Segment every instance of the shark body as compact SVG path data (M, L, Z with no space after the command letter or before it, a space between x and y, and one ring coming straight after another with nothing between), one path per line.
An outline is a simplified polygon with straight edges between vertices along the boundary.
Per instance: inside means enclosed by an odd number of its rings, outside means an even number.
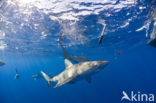
M91 76L96 73L102 70L102 67L104 67L110 62L106 61L89 61L81 62L76 64L72 64L68 59L65 59L65 65L66 67L64 71L57 75L52 78L51 78L42 71L41 72L43 76L48 83L48 86L50 86L50 82L54 83L52 84L56 83L55 88L63 85L67 83L73 84L74 83L81 80L86 79L90 84L91 80Z
M152 37L148 40L148 44L154 47L156 47L156 8L154 8L153 13L150 19L150 20L154 22L153 25L153 30L151 36Z
M151 35L151 39L149 41L148 39L148 44L154 47L156 47L156 20L154 21L153 30ZM155 11L156 13L156 10ZM156 15L155 16L156 18Z

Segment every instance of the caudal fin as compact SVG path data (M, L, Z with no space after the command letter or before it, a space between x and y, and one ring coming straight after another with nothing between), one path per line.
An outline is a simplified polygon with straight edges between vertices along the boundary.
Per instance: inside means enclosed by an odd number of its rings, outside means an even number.
M41 73L44 78L47 82L48 83L48 87L50 87L50 80L51 80L49 76L42 71L41 72Z

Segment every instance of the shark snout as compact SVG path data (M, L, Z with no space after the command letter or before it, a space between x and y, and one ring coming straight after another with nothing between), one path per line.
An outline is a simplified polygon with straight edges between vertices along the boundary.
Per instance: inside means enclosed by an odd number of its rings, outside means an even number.
M102 65L102 67L107 65L108 63L109 65L109 61L95 61L94 64L95 67L101 67Z
M98 66L103 68L104 67L108 65L109 63L109 61L99 61L98 64Z
M109 61L100 61L100 65L105 65L109 64Z
M96 71L100 71L106 66L109 64L109 61L95 61L94 63L94 67Z

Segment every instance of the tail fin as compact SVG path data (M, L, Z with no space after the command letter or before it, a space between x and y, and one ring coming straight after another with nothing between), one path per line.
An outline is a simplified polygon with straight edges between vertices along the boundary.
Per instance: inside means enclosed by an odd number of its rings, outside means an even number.
M51 80L49 76L42 71L41 72L41 73L44 78L47 82L48 83L48 87L50 87L50 82Z
M62 40L61 36L59 39L59 44L63 51L65 58L68 58L69 56L67 52L64 48L61 42Z

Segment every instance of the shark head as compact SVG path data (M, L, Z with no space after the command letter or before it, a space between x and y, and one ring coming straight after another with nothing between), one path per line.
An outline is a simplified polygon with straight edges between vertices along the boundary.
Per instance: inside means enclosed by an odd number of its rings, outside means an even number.
M92 71L96 70L94 71L100 71L106 66L109 64L109 61L92 61L90 62L89 62L88 66L90 67L89 70L94 70Z

